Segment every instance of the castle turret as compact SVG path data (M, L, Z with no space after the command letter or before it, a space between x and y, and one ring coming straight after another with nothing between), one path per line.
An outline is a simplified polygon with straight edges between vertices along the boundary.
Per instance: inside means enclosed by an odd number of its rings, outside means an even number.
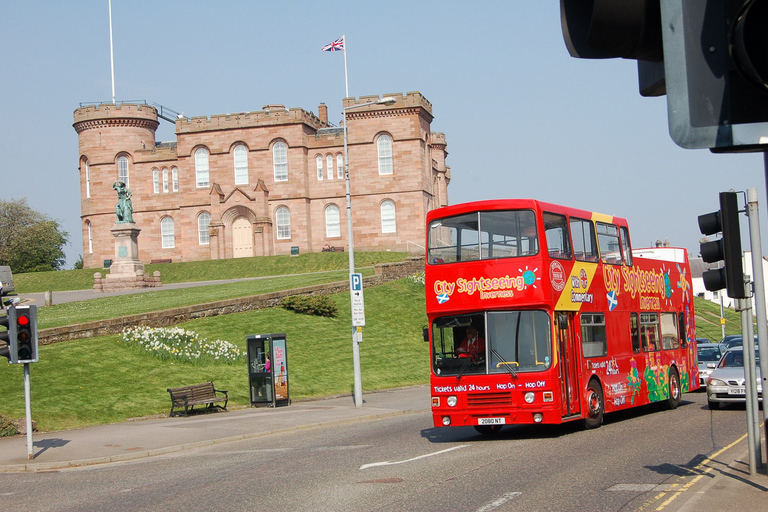
M83 260L86 267L102 266L101 258L106 254L93 253L92 247L105 245L94 237L111 237L110 230L115 221L114 208L116 196L112 186L115 181L122 180L131 188L131 176L134 166L134 155L138 150L155 149L155 133L159 124L156 108L142 104L124 104L116 105L111 103L85 106L75 110L73 127L78 132L79 146L79 162L81 193L81 212L83 235Z

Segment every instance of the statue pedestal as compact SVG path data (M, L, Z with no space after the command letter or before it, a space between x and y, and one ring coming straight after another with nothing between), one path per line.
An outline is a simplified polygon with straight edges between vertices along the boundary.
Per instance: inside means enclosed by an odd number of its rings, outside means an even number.
M145 275L144 266L138 258L138 237L140 230L135 223L122 223L118 222L111 230L115 240L115 256L110 268L110 273L103 278L97 273L94 277L94 292L115 291L139 288L162 286L159 272L155 272L152 277Z

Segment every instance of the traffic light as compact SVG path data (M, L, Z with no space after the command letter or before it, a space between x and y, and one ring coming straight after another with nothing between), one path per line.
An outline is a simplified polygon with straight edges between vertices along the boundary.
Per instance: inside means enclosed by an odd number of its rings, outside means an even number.
M12 306L6 310L6 316L0 319L0 326L6 327L6 331L0 333L0 341L4 341L8 345L0 349L0 356L7 357L10 363L17 364L38 362L37 317L37 307L33 305L24 305L22 306Z
M765 137L768 129L768 61L765 57L768 47L768 33L765 29L768 18L768 3L764 0L723 0L713 1L691 0L663 0L661 4L662 30L670 135L677 144L685 148L709 148L714 152L763 150L768 142Z
M574 57L592 59L621 58L637 60L640 93L644 96L657 96L665 94L662 34L660 0L561 0L561 23L564 40L569 53Z
M722 233L721 240L700 243L700 252L703 261L710 264L723 260L723 267L705 271L702 276L706 290L715 291L725 288L729 297L734 298L747 298L742 261L742 254L738 204L736 192L720 192L719 197L721 210L698 216L698 222L702 234L707 235Z

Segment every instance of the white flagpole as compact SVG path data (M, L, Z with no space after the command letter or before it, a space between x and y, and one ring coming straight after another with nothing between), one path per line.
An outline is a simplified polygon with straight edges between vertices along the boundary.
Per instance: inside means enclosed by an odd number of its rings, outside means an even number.
M345 34L341 37L343 37L344 43L344 49L343 47L344 54L345 74L345 78L346 96L344 97L349 97L348 81L347 66L346 38Z
M113 45L112 22L112 13L111 0L109 0L109 13L110 35L110 49L111 67L112 89L112 103L115 104L115 87L114 68Z

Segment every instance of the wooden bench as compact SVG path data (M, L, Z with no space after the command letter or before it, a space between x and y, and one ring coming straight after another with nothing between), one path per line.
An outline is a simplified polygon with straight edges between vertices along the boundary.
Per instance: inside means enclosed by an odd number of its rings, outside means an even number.
M344 247L342 246L338 247L334 246L329 246L331 247L323 247L322 252L344 252Z
M167 390L170 394L172 402L170 417L174 416L174 408L184 406L184 416L188 416L190 411L192 411L195 405L205 405L207 410L217 408L225 410L228 402L228 391L215 389L212 382L207 382L198 384L176 388L168 388ZM215 403L224 402L224 406L215 405ZM175 414L181 414L178 410Z

